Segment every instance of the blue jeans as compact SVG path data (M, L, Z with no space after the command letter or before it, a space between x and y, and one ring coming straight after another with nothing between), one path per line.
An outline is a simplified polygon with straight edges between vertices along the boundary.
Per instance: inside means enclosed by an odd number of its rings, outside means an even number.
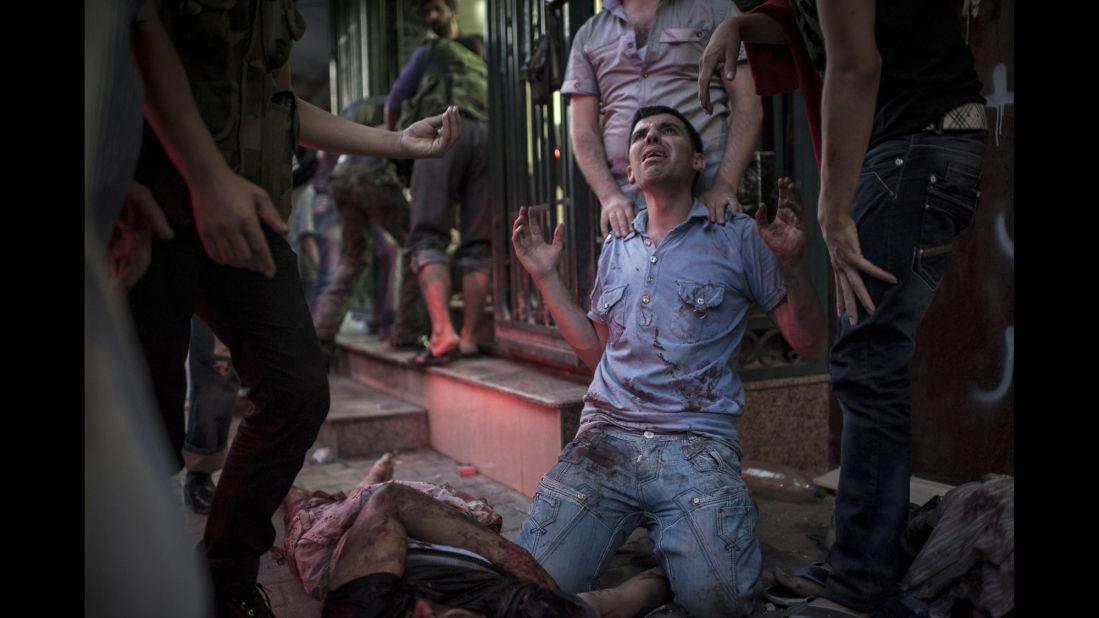
M936 133L923 132L885 142L867 152L852 212L863 254L871 262L897 277L895 286L870 277L862 277L877 309L871 316L860 306L858 325L850 326L846 315L840 316L837 337L830 354L831 387L843 411L840 478L836 507L836 541L830 557L834 571L822 596L857 610L871 611L896 592L899 579L899 542L907 521L911 467L911 379L908 364L914 353L916 333L946 269L954 237L968 225L975 211L987 132L978 131Z
M654 553L666 571L677 602L698 618L748 615L759 587L762 558L756 533L757 509L740 474L740 457L736 448L724 442L691 434L652 434L601 425L579 434L562 452L557 463L543 478L517 540L555 579L563 590L574 593L591 590L594 579L605 569L619 547L640 524L646 527L655 545Z
M212 473L220 468L223 452L228 444L228 437L233 411L241 384L240 379L229 357L223 357L215 354L215 338L209 327L195 316L191 321L190 341L188 359L189 388L186 433L183 445L184 459L187 469L192 472ZM224 362L224 371L217 365Z

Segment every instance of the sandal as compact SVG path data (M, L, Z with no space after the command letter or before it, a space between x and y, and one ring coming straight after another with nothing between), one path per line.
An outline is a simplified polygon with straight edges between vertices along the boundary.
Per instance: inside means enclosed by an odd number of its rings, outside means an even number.
M414 356L414 364L422 367L439 366L444 366L460 358L461 354L458 348L454 348L440 355L433 354L430 347L426 347Z

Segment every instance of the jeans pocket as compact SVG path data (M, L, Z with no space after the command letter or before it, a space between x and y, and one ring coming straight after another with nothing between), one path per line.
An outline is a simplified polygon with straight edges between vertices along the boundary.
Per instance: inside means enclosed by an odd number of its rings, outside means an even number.
M889 198L881 198L892 200L897 198L903 174L908 147L908 143L898 141L898 143L889 142L887 146L877 148L869 154L861 170L859 182L859 192L872 191L884 193ZM866 200L855 200L856 204Z
M913 253L912 269L932 291L937 289L947 268L954 238L968 226L975 212L979 197L980 168L959 160L947 161L942 175L934 173L929 175L925 203L918 244Z
M750 495L745 491L718 507L718 537L724 544L738 598L751 597L751 592L759 586L762 563L762 554L758 538L756 534L757 509Z
M544 534L547 528L556 521L560 507L560 499L540 489L536 494L531 504L529 515L523 525L524 532L532 534Z

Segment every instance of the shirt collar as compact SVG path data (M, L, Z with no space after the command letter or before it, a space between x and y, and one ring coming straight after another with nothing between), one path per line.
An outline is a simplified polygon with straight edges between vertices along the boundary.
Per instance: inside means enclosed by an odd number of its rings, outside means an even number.
M643 233L647 230L648 216L648 209L644 208L639 210L631 224L631 228L629 232L622 240L626 240L639 233ZM705 225L713 225L709 220L709 212L703 203L696 197L685 221L676 226L682 225L688 221L698 218L706 218Z

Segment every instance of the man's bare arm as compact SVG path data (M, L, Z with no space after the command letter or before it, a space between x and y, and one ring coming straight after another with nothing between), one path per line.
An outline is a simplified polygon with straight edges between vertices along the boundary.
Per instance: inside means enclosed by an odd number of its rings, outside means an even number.
M599 97L574 94L571 98L572 120L570 131L575 159L589 185L601 203L600 220L600 234L605 235L613 231L614 235L620 238L628 234L636 211L633 202L622 193L607 164L607 156L599 122Z
M818 218L829 252L836 280L837 314L846 312L852 325L858 322L858 302L871 314L875 308L862 280L862 272L889 283L896 283L896 278L863 257L851 211L861 168L870 138L880 77L881 61L874 34L875 6L873 0L834 0L820 4L819 15L828 57L822 99L822 138L821 189L818 206Z
M604 325L591 322L584 311L572 300L571 295L562 282L557 271L557 265L563 246L563 222L555 228L552 244L547 245L544 241L541 227L537 217L530 216L529 208L522 207L513 227L512 243L520 262L531 276L552 316L559 331L585 365L594 370L601 359L607 338L607 330Z
M300 144L312 148L343 154L360 154L399 159L429 158L442 156L460 137L461 123L458 109L452 106L442 114L420 120L401 131L393 131L357 124L323 110L298 98L301 124Z
M756 220L760 235L778 260L787 291L784 299L768 313L787 341L802 357L813 359L823 354L826 348L827 330L824 314L810 278L804 255L808 237L803 202L800 193L792 179L784 177L778 181L779 209L773 222L768 224L768 206L761 204L756 213Z
M460 114L456 106L451 106L442 114L417 121L404 130L397 132L359 124L330 113L299 98L297 102L300 124L299 144L310 148L341 154L369 155L388 158L407 159L441 157L458 140L461 130ZM279 87L285 90L291 90L290 65L284 65L280 71L277 80Z
M731 109L730 124L723 156L713 187L701 195L700 199L710 212L710 221L724 222L726 205L739 212L742 210L736 196L742 177L757 143L762 127L763 111L760 97L756 94L754 78L749 70L742 70L736 80L722 80L729 97Z

